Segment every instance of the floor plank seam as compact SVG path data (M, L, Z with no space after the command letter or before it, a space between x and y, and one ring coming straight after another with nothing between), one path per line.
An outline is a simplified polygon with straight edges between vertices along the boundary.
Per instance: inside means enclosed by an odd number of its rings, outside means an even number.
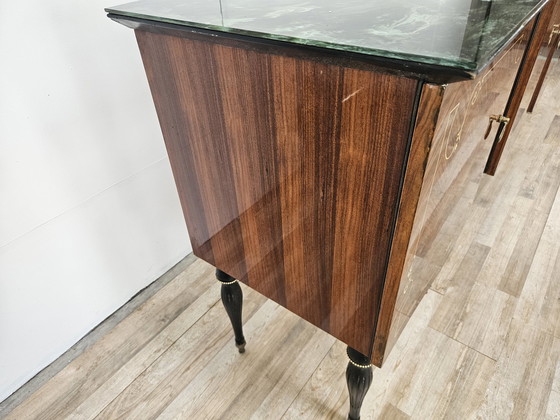
M167 349L163 352L155 359L144 369L130 381L130 382L120 393L124 393L133 385L135 381L158 362L169 350L171 348L190 330L194 327L197 322L201 319L212 309L218 304L221 303L218 296L216 302L192 323L192 325L188 328L166 348ZM99 412L99 414L94 418L97 419L99 415L117 399L122 394L117 394L112 400L103 406L103 407ZM156 334L150 341L146 343L144 347L157 338ZM190 306L189 304L184 310L181 314L188 310ZM214 286L210 284L209 288ZM121 368L125 366L125 363Z
M312 373L305 382L294 398L292 400L280 418L282 419L290 409L295 401L297 400L301 393L306 387L309 382L312 378L314 373L328 356L328 355L332 349L337 343L336 340L329 348L329 349L325 354L325 355L317 365L316 369Z

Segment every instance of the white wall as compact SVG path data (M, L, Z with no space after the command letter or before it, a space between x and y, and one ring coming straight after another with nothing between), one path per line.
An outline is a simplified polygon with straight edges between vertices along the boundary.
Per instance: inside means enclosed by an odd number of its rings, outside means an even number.
M0 402L61 354L137 292L162 274L190 251L187 235L153 105L132 31L106 18L103 7L115 5L108 1L28 0L24 2L0 1Z

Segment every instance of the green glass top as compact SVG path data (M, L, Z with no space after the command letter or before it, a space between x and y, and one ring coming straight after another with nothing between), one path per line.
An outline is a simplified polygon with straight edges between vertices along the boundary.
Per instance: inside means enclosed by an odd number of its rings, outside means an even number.
M416 63L433 64L475 72L481 69L519 30L524 22L544 4L546 0L324 0L307 1L302 0L143 0L106 9L110 13L118 15L221 31L357 53L373 56L400 59Z

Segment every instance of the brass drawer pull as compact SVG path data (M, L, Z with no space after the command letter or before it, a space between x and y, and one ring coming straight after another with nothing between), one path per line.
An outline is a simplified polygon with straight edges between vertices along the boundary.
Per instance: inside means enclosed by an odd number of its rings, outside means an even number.
M495 121L499 123L504 123L502 124L507 125L509 123L510 119L509 117L506 117L502 115L490 115L489 119L489 123L484 137L485 140L489 135L492 127L493 122Z

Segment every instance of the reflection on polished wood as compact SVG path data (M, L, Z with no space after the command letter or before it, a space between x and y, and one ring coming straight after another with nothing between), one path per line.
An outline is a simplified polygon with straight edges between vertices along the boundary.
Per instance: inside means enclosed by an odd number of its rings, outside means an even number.
M144 31L136 31L137 37L164 135L195 254L365 354L370 355L395 221L401 181L407 158L409 138L420 82L391 75L215 44L213 40L194 40Z

